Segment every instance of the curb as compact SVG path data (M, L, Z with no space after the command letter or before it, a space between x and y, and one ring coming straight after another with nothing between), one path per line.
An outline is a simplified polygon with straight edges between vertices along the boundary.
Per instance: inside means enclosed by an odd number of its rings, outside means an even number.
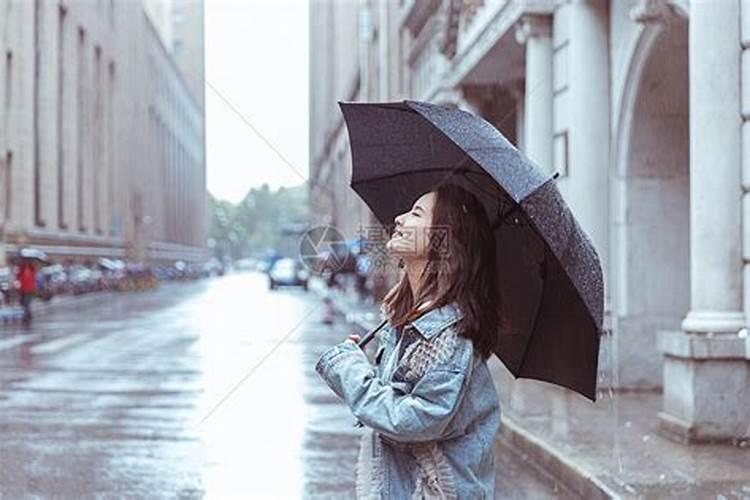
M619 500L624 497L612 490L598 479L592 472L585 469L561 452L523 428L511 418L503 414L500 434L496 439L504 440L505 444L520 453L525 455L542 470L561 482L565 487L578 496L587 500L592 499L600 500L614 499Z
M503 411L501 430L496 439L502 440L506 446L525 456L545 473L560 481L570 491L581 498L594 500L623 499L622 495L615 491L598 479L592 471L586 469L563 453L525 429ZM332 297L334 310L344 318L350 325L361 333L365 333L371 330L376 324L366 320L365 314L354 314L343 309L336 299Z

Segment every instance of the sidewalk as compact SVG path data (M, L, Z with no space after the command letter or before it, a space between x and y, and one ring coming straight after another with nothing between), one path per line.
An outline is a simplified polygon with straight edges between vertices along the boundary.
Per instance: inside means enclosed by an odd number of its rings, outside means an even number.
M104 297L109 297L116 292L107 291L95 292L82 295L74 295L68 294L60 296L55 296L47 301L37 298L32 299L31 308L33 316L46 314L53 311L62 310L67 307L76 306L96 300L103 300ZM17 304L0 306L0 329L2 329L2 325L9 323L19 323L23 315L23 309Z
M33 316L41 316L52 313L72 307L79 307L86 304L100 302L106 303L114 297L129 293L139 293L146 290L131 292L126 292L114 290L106 290L86 293L78 295L72 294L66 294L53 296L48 302L38 298L34 298L31 305ZM22 310L18 304L0 307L0 331L2 331L2 320L4 316L13 321L20 321ZM163 282L156 288L175 284L170 282Z
M750 443L742 443L735 446L716 444L686 445L675 443L658 433L657 413L661 408L661 393L602 391L595 403L569 391L547 383L526 379L515 380L494 355L489 365L501 398L503 425L498 439L525 455L582 498L705 499L735 499L750 500ZM365 332L377 325L380 315L376 305L362 304L344 292L332 292L335 308L358 330ZM310 288L319 293L324 293L322 284Z

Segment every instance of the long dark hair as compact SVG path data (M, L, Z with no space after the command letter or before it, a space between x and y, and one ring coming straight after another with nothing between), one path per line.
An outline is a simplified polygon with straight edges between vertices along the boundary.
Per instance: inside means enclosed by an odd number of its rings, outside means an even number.
M382 308L388 318L397 329L424 313L416 308L430 299L432 309L455 302L464 315L459 327L460 335L472 339L476 351L486 360L491 354L496 344L498 331L504 327L505 321L497 284L496 247L495 240L486 211L476 196L461 186L454 184L443 184L435 190L436 195L428 246L427 263L420 277L419 297L414 297L406 273L402 275L400 281L384 296Z

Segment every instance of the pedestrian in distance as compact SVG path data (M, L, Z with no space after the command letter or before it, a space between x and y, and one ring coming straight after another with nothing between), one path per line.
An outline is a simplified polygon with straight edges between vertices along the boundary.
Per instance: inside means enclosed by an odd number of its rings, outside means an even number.
M385 317L384 327L375 333L378 344L373 363L358 344L360 337L354 334L323 352L314 368L332 391L346 403L360 427L364 427L355 473L357 498L401 498L490 499L495 497L495 463L493 441L501 425L501 406L487 363L495 345L497 331L503 324L496 274L495 243L488 217L480 201L469 191L455 184L446 183L418 197L410 210L395 217L395 230L386 245L387 251L402 262L403 271L397 284L384 297L381 310Z
M19 286L20 304L23 310L23 322L28 324L32 320L31 302L36 292L37 286L36 268L34 262L22 260L19 265L17 276Z

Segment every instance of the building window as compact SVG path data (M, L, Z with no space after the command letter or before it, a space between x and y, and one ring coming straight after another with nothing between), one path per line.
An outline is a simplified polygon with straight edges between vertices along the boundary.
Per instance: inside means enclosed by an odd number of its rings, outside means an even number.
M110 61L108 67L107 106L107 130L106 137L107 147L108 177L107 181L108 201L108 212L110 219L110 235L115 237L116 233L114 195L115 186L114 183L114 177L115 167L114 162L115 154L114 152L115 148L114 133L115 127L114 98L115 94L114 91L116 71L114 62Z
M86 52L85 48L86 38L84 28L79 28L78 46L77 55L77 67L78 71L77 80L77 97L76 101L77 123L77 164L76 181L77 187L76 192L78 229L82 232L86 230L84 215L84 164L86 141L85 119L87 115L86 102L86 89L85 84L87 76L86 65Z
M2 174L5 188L4 193L3 220L8 222L11 218L12 188L12 158L13 156L11 151L6 151L4 161L3 170L0 174ZM5 89L5 94L4 103L5 111L4 115L5 119L2 125L6 131L9 129L10 117L10 110L12 85L12 61L13 59L11 51L7 51L5 55L5 79L4 83Z
M9 221L12 216L12 183L13 161L13 153L7 150L5 160L5 207L4 220Z
M558 133L553 136L553 163L555 171L559 174L560 177L564 177L568 175L569 156L568 141L568 131L565 130Z
M6 119L10 110L12 98L12 84L13 62L13 55L12 51L7 51L5 61L5 99ZM6 128L7 131L7 125Z
M102 197L101 183L102 171L104 167L102 149L103 105L102 101L101 52L101 47L97 45L94 48L94 103L92 135L94 152L93 177L92 189L93 201L94 230L98 234L102 233L102 208L101 195Z
M33 102L32 106L33 122L33 196L34 220L36 225L42 227L45 225L43 214L41 183L40 140L40 110L39 108L40 90L39 80L41 68L40 59L40 34L41 12L41 4L40 0L35 0L34 6L33 45L34 49L33 56Z
M58 31L57 84L57 111L56 115L57 121L56 125L57 131L57 163L58 177L57 181L58 189L57 195L58 207L58 226L62 229L66 229L65 216L65 185L64 156L64 146L63 128L65 108L64 104L65 88L65 66L64 62L65 52L66 30L66 9L60 5L59 12Z

